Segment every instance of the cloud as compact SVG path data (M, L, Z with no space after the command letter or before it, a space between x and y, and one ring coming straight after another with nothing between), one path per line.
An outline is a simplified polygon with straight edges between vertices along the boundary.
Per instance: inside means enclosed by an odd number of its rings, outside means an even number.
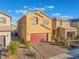
M24 9L21 9L17 10L8 10L9 13L13 12L17 14L22 13L22 14L26 14L28 11Z
M47 8L52 9L55 7L53 6L46 6Z
M53 13L52 16L58 18L69 19L73 18L73 16L62 15L61 13Z
M52 14L52 16L61 16L61 14L59 13L56 13Z
M24 8L28 8L28 6L24 6Z
M55 7L51 5L47 5L43 7L41 7L29 6L25 5L25 7L24 5L22 9L12 10L8 10L8 12L15 12L17 14L23 14L24 15L30 13L34 11L39 11L39 10L43 11L47 10L51 10ZM41 3L40 2L40 4L41 4Z
M40 7L32 7L30 6L26 9L31 10L43 10L41 11L49 10L54 8L54 6L52 6L46 5L48 6Z
M43 11L47 9L45 8L43 8L33 7L32 10L42 10Z
M8 10L8 12L12 12L12 10Z
M23 10L18 10L14 11L18 14L20 13L25 14L29 11L25 10L21 9Z
M60 18L69 19L73 18L73 16L60 16Z

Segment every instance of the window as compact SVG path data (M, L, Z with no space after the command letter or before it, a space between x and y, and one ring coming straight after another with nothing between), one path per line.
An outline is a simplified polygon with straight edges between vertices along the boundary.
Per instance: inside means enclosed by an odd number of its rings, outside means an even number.
M60 21L60 25L62 25L62 21Z
M6 18L2 17L0 17L0 23L5 23L6 22Z
M50 24L49 23L47 19L45 20L44 21L45 26L46 25Z
M32 20L32 24L34 25L38 24L38 18L36 17L35 16Z

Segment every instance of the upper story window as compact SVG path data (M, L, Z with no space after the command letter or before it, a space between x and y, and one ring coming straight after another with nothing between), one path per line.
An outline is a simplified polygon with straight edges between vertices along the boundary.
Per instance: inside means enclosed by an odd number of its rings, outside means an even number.
M47 19L45 19L44 22L45 25L48 25L49 23Z
M6 23L6 18L2 17L0 17L0 23Z
M60 25L62 25L62 21L60 21Z
M34 25L38 24L38 17L34 17L32 20L32 24Z

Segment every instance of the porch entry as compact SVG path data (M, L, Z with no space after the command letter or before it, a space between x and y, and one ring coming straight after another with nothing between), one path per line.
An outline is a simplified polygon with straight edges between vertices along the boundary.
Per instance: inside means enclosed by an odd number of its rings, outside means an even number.
M73 32L67 32L67 38L70 39L74 39L75 33Z
M0 35L0 45L3 47L7 46L6 45L5 35Z

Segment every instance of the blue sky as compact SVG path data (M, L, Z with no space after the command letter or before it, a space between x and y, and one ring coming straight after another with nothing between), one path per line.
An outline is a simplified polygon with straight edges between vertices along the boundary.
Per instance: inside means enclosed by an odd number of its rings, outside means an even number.
M46 13L51 17L54 18L52 17L65 18L79 18L79 0L0 0L0 12L4 12L12 16L13 17L12 22L14 24L16 24L16 21L20 18L25 14L26 14L40 10L42 10Z

